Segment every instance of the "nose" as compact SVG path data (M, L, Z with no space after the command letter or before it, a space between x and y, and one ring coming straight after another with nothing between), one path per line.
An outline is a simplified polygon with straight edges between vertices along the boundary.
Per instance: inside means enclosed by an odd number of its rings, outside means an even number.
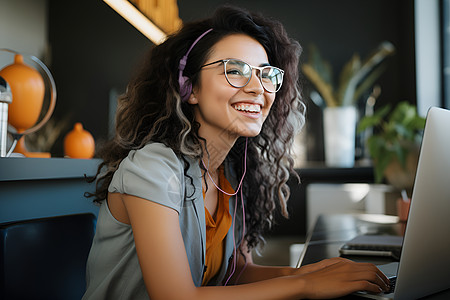
M259 76L259 70L253 68L252 73L250 80L244 88L245 91L250 93L254 93L258 95L260 95L264 92L264 88L262 84L261 80Z

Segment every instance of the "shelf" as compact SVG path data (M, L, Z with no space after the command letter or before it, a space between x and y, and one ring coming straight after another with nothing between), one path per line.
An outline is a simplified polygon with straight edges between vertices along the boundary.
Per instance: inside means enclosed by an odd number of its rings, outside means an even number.
M0 158L0 181L36 180L55 179L82 178L86 176L94 176L101 161L100 159L81 159L59 158L20 158L14 157L12 158Z

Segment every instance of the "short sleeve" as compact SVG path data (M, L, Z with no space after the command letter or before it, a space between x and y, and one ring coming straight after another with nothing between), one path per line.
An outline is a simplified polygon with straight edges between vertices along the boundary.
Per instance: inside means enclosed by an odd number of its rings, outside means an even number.
M152 143L138 150L130 151L129 155L121 162L113 177L108 189L109 192L116 192L140 197L174 209L179 213L181 209L184 196L184 192L183 167L179 159L171 149L160 143Z

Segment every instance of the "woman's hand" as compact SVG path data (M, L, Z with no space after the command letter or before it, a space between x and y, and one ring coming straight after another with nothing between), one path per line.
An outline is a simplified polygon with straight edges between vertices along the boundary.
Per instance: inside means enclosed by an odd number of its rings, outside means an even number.
M366 291L374 293L378 293L389 290L389 280L375 265L367 263L358 263L342 258L333 258L303 267L298 270L297 274L305 284L305 298L317 299L332 298L343 296L358 291Z
M350 260L344 258L338 257L333 257L335 258L325 259L316 263L309 264L296 269L295 274L301 275L319 270L331 265L341 262L350 262Z

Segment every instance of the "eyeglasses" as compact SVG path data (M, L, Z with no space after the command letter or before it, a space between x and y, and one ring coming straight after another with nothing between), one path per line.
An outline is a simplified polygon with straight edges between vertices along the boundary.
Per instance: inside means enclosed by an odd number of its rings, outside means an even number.
M212 62L201 66L201 68L212 65L218 63L223 63L224 67L224 73L227 80L230 85L237 88L241 88L247 85L250 81L252 74L253 69L257 69L259 72L259 78L262 85L267 92L278 92L282 86L284 71L276 67L270 66L258 67L252 66L245 62L240 60L234 59L225 59Z

